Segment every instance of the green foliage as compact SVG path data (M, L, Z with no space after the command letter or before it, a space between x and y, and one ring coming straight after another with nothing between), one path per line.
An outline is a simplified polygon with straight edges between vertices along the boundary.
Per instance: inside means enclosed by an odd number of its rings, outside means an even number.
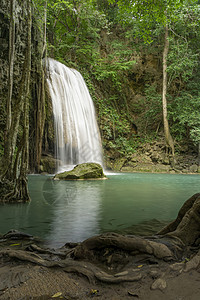
M155 85L146 85L145 90L145 102L143 106L144 107L143 122L145 122L144 127L148 133L153 131L157 129L158 124L161 122L162 118L162 96L157 90L157 86Z
M183 137L187 137L187 133L189 133L189 136L194 143L197 144L200 142L200 88L199 91L196 95L192 90L191 93L188 91L183 91L180 95L179 97L176 97L171 105L170 110L169 117L173 119L174 124L172 127L172 129L178 140L182 139Z
M199 52L200 42L199 36L200 30L199 17L200 5L194 5L192 6L183 6L177 10L177 14L179 17L176 22L171 24L170 47L170 51L168 57L168 74L169 79L168 86L171 97L168 96L169 100L169 118L173 135L179 140L186 138L190 138L195 143L199 143L200 139L199 131L200 123L200 101L199 94L200 96L199 75L199 60L200 56Z
M127 115L123 112L118 113L116 109L110 105L109 100L102 99L97 103L99 112L99 119L100 129L104 147L109 151L115 150L117 152L122 155L128 156L135 152L137 140L132 130L131 126L131 122L127 120Z
M135 63L135 61L125 61L118 59L114 58L113 54L108 56L107 60L101 60L101 64L100 65L96 65L96 70L94 70L94 73L95 77L98 81L102 81L108 79L110 79L115 86L120 90L121 90L121 85L120 78L124 73L126 71L130 70ZM113 59L116 59L114 62Z
M62 62L81 71L84 77L84 73L90 71L96 80L102 82L108 79L119 91L121 87L120 78L126 71L130 70L135 62L132 58L133 56L133 49L128 46L127 44L125 48L123 42L112 38L111 43L109 41L110 28L111 24L106 17L102 3L88 0L83 2L81 1L58 1L52 0L48 2L48 20L47 25L48 49L49 55ZM103 35L106 35L106 41L104 41ZM102 43L105 49L102 49ZM99 11L98 7L102 7Z
M169 37L170 45L170 51L168 57L168 66L169 82L169 86L174 80L180 84L184 84L189 81L198 66L199 62L199 46L200 40L199 35L200 31L199 18L199 6L182 6L180 10L180 7L176 12L178 17L176 22L171 22L170 27L170 39Z
M90 0L84 1L84 3L81 1L56 1L52 0L48 2L48 22L47 26L48 32L48 43L49 51L54 57L60 61L64 59L69 65L71 62L75 63L80 62L86 66L94 61L98 55L98 46L100 29L107 27L107 21L104 14L98 11Z
M109 0L110 3L116 3L119 8L119 14L118 19L123 23L128 23L128 24L132 23L136 26L135 35L142 39L146 43L152 43L153 41L152 31L156 28L156 24L163 28L168 22L173 20L177 20L177 16L174 12L179 8L183 6L185 1L183 0L166 0L162 1L158 0L143 0L145 1L136 0L133 2L129 0Z
M175 79L179 79L180 84L181 83L185 83L190 79L193 74L194 68L198 66L198 58L199 54L193 52L193 50L189 47L187 43L182 40L183 41L174 41L173 39L173 43L171 46L170 50L171 50L168 56L168 59L169 65L167 69L169 75L169 84Z

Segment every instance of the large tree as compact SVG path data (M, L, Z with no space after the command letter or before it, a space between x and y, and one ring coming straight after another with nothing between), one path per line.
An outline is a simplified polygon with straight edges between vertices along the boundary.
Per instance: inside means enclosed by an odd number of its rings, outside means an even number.
M9 0L9 7L3 7L6 16L6 10L8 10L8 20L9 26L8 37L8 62L7 60L8 71L7 98L4 94L4 98L7 108L4 143L4 155L2 159L2 162L0 178L1 202L25 202L30 200L27 183L27 175L29 168L29 124L30 126L29 115L30 107L34 106L31 95L32 89L30 77L31 75L35 48L34 41L32 41L33 31L32 21L33 17L32 13L33 9L33 4L32 0L28 0L22 3L17 0ZM41 95L36 95L37 101L41 101Z
M31 0L27 1L26 11L27 17L25 26L26 34L26 49L24 53L24 58L22 63L21 76L17 90L14 91L14 71L14 65L17 59L15 43L16 43L16 6L18 3L14 0L10 0L9 37L9 57L8 62L9 66L7 106L7 116L5 133L4 152L4 165L1 177L1 186L7 186L6 191L2 195L2 201L28 201L29 197L27 187L27 181L26 176L28 168L29 144L29 102L31 62L31 31L32 23Z

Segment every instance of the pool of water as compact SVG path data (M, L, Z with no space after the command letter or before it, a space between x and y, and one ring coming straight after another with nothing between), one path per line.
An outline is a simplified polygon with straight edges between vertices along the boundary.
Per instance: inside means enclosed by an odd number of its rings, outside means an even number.
M200 175L152 174L127 173L120 174L108 175L109 180L89 181L53 181L50 176L34 175L29 175L28 180L29 189L32 201L25 204L0 205L0 232L5 233L11 229L15 229L32 234L45 240L48 245L52 247L58 247L69 241L74 242L81 241L93 235L109 231L113 231L122 233L143 234L159 229L164 224L176 218L178 212L183 203L194 194L200 191Z

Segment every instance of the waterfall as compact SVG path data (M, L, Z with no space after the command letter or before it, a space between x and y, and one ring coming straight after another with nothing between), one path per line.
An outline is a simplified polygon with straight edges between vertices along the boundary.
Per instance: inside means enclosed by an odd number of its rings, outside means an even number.
M69 68L59 62L49 58L47 61L47 68L48 76L47 81L52 102L53 112L54 117L55 135L56 140L55 145L56 158L61 161L61 169L63 169L67 166L87 162L96 162L102 164L102 151L100 135L96 119L94 105L84 80L80 73L74 69Z

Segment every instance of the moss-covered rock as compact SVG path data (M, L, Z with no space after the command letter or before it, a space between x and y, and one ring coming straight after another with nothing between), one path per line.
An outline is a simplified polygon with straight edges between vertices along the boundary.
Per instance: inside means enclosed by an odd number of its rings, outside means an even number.
M194 164L189 167L190 172L194 173L198 172L198 165Z
M48 173L51 174L55 174L56 171L56 167L58 163L59 165L59 161L56 159L50 156L43 156L41 159L40 172Z
M103 169L100 164L94 163L81 163L83 164L76 165L73 170L64 172L62 173L56 174L54 177L55 180L75 180L94 179L104 179L108 178L104 175L103 170Z
M116 171L121 171L122 168L127 160L126 158L122 157L123 158L116 159L113 165L113 169Z

